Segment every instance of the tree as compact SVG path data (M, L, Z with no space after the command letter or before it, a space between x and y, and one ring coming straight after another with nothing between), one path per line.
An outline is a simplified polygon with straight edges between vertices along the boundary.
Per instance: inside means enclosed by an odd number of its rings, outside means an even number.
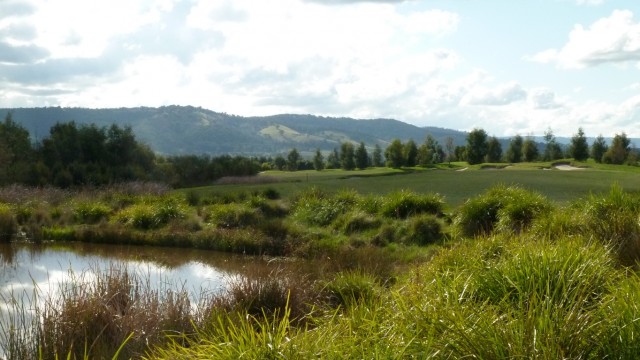
M356 166L354 156L355 157L353 144L349 142L345 142L341 144L340 160L341 164L341 168L344 170L353 170Z
M548 128L544 135L545 145L546 143L545 149L543 155L543 161L549 161L556 160L562 158L562 150L560 146L556 141L556 139L551 128Z
M294 148L288 153L287 158L287 167L289 171L296 171L298 168L298 163L300 160L300 155L296 148Z
M274 166L275 166L277 170L284 170L287 164L287 162L285 158L281 155L277 155L275 159L274 160Z
M537 145L533 139L533 138L529 136L524 140L522 148L523 160L526 162L532 162L536 160L537 160L539 153Z
M355 151L355 164L358 169L366 169L369 165L369 157L364 142L360 142L360 144L356 150Z
M28 131L13 120L11 112L7 112L4 122L0 122L0 184L5 184L15 182L22 182L26 180L33 156L34 150L31 145Z
M497 138L494 136L489 139L487 147L487 151L486 160L487 162L492 163L500 162L502 158L502 149L501 144Z
M404 143L403 151L404 161L404 165L410 167L415 166L417 162L417 158L418 150L416 143L411 139L405 144Z
M469 133L467 137L467 145L466 149L467 161L470 165L482 163L484 159L487 154L488 147L487 138L487 133L483 129L479 129L475 128Z
M328 155L327 160L327 168L332 169L336 169L340 168L340 157L337 149L335 147L334 150Z
M375 144L375 145L372 157L372 166L376 167L380 167L384 165L382 157L382 152L381 148L379 144Z
M454 141L453 137L450 136L446 138L445 144L447 160L450 164L455 155L455 150Z
M456 146L454 151L456 160L459 161L465 161L467 160L466 151L466 146Z
M313 166L315 170L320 171L324 169L324 157L321 152L320 149L317 149L313 159Z
M630 141L624 132L621 134L616 134L613 139L611 145L608 149L603 156L603 162L611 164L622 164L626 161L628 156L630 152Z
M592 145L590 154L592 158L593 158L595 162L600 163L603 161L603 157L606 152L607 152L608 148L608 147L603 136L600 134L594 141Z
M506 155L506 161L510 163L518 163L522 161L523 139L521 135L517 135L511 139Z
M402 142L398 139L394 139L391 143L385 150L385 154L386 162L388 167L397 168L401 168L404 164L404 160L405 160L403 152L404 148Z
M577 133L572 137L571 144L569 150L569 155L577 161L586 161L589 156L589 148L586 137L582 128L580 127Z

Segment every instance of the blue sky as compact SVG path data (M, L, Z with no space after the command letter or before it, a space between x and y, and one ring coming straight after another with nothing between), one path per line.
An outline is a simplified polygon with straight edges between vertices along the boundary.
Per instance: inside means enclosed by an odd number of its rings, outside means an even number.
M538 135L550 128L557 136L571 136L582 126L588 136L611 136L622 132L640 138L640 7L637 0L455 0L407 1L271 0L117 0L99 2L80 0L0 0L0 107L78 106L91 108L177 105L191 105L239 115L261 115L296 113L363 118L393 118L421 126L435 126L464 130L480 127L495 136Z

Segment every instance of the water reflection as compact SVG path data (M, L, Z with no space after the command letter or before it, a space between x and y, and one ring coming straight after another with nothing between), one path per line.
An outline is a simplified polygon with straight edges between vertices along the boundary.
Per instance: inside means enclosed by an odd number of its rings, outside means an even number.
M32 299L35 290L40 298L45 299L65 284L80 276L84 280L90 279L96 271L105 271L114 265L122 266L148 280L151 287L158 289L179 289L187 291L196 299L201 293L220 293L231 278L238 276L249 276L260 268L275 267L267 259L209 251L188 249L72 243L33 244L12 243L0 245L0 307L7 311L12 300ZM278 267L283 265L280 261Z

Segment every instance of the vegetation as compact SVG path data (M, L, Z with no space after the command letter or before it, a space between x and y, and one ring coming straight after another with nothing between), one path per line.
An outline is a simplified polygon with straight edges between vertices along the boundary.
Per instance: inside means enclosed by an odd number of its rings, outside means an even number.
M637 265L640 258L640 239L637 219L640 209L638 196L615 185L606 193L589 195L562 206L537 193L513 186L501 185L485 191L454 210L445 207L440 196L405 192L379 196L344 190L331 195L313 188L299 194L287 204L266 201L257 195L224 199L199 198L197 208L217 227L231 219L244 219L225 229L239 227L259 228L278 215L297 231L297 242L287 245L325 252L337 244L360 251L376 249L375 261L379 267L403 263L389 254L432 247L431 256L391 272L358 265L374 253L363 253L354 267L339 269L316 281L276 272L234 282L224 296L205 299L194 313L178 291L149 293L125 272L111 270L91 286L80 280L63 293L63 299L48 302L40 321L28 327L40 342L30 343L25 332L9 332L12 358L39 356L36 351L46 343L47 355L73 358L114 356L152 358L237 358L241 356L284 358L404 358L419 357L438 358L607 358L634 359L638 351L634 341L638 333L640 282ZM134 205L116 194L103 195L96 207L119 203L123 209ZM176 198L166 195L138 195L148 203L165 203ZM178 332L168 336L156 329L170 329ZM93 321L82 321L84 314L92 314ZM230 206L222 216L215 212ZM64 198L56 206L66 208ZM145 308L144 317L136 312Z

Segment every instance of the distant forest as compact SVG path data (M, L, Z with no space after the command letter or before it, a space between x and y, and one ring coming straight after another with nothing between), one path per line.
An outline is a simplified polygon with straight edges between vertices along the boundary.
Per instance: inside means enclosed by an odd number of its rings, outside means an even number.
M411 139L405 142L395 138L383 149L378 142L372 147L350 140L342 141L331 151L323 151L319 148L310 156L304 156L294 147L285 155L251 157L224 155L217 156L201 155L183 155L163 156L156 153L147 145L137 140L131 126L114 124L101 127L95 124L57 123L50 128L48 136L34 142L26 128L14 121L10 111L0 125L0 185L19 183L34 186L52 185L63 188L78 186L98 186L130 181L158 181L177 187L185 187L211 184L222 177L254 175L263 170L341 169L350 170L384 166L396 168L420 166L425 167L445 162L465 161L471 164L483 163L549 161L571 158L582 162L591 157L597 162L638 165L638 152L624 133L617 134L609 145L601 135L590 146L582 129L578 129L568 146L559 144L550 128L545 132L544 143L540 144L531 137L516 136L507 141L504 149L505 140L489 136L483 129L475 129L466 135L466 145L457 145L453 137L446 137L443 144L429 133L420 145Z

